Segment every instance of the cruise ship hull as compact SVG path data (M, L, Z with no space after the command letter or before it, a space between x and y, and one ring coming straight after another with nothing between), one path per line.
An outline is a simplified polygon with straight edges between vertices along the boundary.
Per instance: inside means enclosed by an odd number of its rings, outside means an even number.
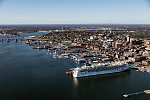
M108 74L120 72L130 70L130 67L123 67L125 68L111 70L104 71L92 72L77 72L79 71L75 72L74 71L73 77L79 78L80 77L94 76L97 75Z

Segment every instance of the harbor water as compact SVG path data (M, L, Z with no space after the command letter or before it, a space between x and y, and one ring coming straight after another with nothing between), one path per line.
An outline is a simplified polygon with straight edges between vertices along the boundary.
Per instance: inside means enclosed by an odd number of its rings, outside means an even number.
M125 72L90 77L80 78L67 77L65 73L67 71L71 68L79 66L71 59L55 59L50 55L49 55L47 50L40 50L34 49L20 40L19 39L17 43L13 40L9 42L4 41L0 41L0 100L127 100L150 100L150 95L141 94L141 95L132 96L128 98L124 98L123 95L127 93L132 93L150 89L150 74L145 72L141 72L133 70ZM21 37L31 35L40 34L42 33L33 33L35 34L29 33L21 33ZM1 38L5 37L0 36Z

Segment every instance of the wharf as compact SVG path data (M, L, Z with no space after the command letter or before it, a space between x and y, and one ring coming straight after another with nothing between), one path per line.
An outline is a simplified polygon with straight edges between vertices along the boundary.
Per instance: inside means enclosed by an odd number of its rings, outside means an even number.
M132 67L132 69L136 69L143 72L147 72L150 73L150 66L143 66L139 67Z
M21 40L21 38L1 38L0 41L4 41L8 42L12 40L16 41L17 42L19 40Z
M36 38L24 37L26 38L22 38L21 40L26 41L26 40L37 41L35 40L40 41L49 41L49 39L44 39Z
M122 95L126 98L130 96L141 94L145 93L146 94L150 94L150 90L144 90L143 92L139 92L128 94L126 94Z

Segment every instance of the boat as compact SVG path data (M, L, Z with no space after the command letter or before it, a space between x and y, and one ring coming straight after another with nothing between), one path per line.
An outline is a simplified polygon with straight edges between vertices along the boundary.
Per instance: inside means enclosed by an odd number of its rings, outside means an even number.
M69 58L69 54L61 54L62 58L67 59L65 58Z
M81 63L85 63L87 61L83 58L79 58L78 57L77 62Z
M8 39L6 39L6 42L10 42L10 40Z
M58 56L54 54L53 57L53 58L57 58Z
M25 41L26 44L30 44L30 42L29 41Z
M73 72L72 70L73 76L74 77L78 77L76 78L81 77L92 76L96 75L107 74L119 72L125 71L130 69L132 67L127 65L129 64L125 62L113 62L111 63L102 63L91 65L85 65L80 67L74 68Z
M33 46L33 49L43 49L43 46Z

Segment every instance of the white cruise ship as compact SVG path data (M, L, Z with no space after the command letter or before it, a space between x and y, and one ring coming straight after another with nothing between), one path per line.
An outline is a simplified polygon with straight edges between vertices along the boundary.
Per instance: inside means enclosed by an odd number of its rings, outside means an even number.
M125 62L115 62L115 63L113 62L111 63L100 63L95 65L91 65L89 66L85 65L81 67L74 68L72 71L73 78L74 77L83 77L96 75L105 74L120 72L125 71L130 69L130 65L129 67L128 64Z

